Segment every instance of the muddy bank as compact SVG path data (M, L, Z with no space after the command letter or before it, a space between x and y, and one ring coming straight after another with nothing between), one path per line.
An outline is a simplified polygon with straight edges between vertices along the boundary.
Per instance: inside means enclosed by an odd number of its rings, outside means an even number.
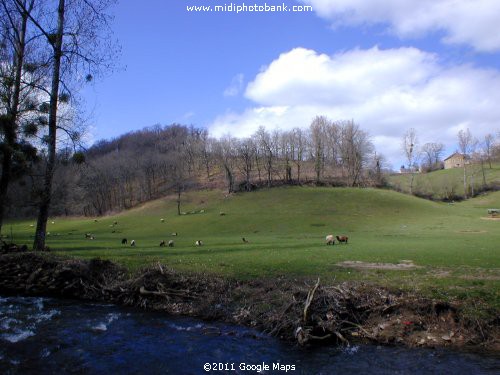
M119 305L130 306L211 320L217 320L250 326L285 340L305 345L326 344L344 344L350 342L369 341L375 343L430 347L446 346L463 349L476 349L500 353L500 335L498 311L491 311L490 317L476 318L462 315L462 305L444 303L401 292L394 292L386 289L360 283L343 283L332 285L323 285L317 280L295 280L284 278L243 282L202 275L188 275L179 273L159 264L143 270L134 275L129 275L126 270L111 262L97 259L87 261L71 259L59 259L48 254L41 255L29 252L0 255L0 294L37 295L111 302Z

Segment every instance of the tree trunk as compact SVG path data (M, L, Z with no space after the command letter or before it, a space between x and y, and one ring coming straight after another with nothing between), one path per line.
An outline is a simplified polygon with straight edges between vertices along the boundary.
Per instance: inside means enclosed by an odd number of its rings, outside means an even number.
M5 130L5 143L2 150L2 170L0 182L0 233L1 233L4 216L5 212L6 200L8 188L10 181L12 162L12 148L10 144L14 143L15 137L12 136L13 131L10 131L6 126ZM12 122L12 116L8 116L7 122ZM9 125L10 128L13 125Z
M226 172L226 176L228 183L228 193L232 193L233 191L233 187L234 183L233 179L233 175L230 169L226 164L224 167Z
M475 191L474 190L474 172L471 176L471 198L475 197L474 196Z
M256 167L258 174L258 176L259 184L263 183L262 182L261 173L261 169L258 157L255 158L256 162Z
M484 164L484 160L485 159L481 158L481 166L483 181L483 189L487 188L486 187L486 180Z
M464 194L464 199L467 199L467 185L466 170L465 159L464 161L463 172L463 176Z
M413 172L411 173L410 184L410 193L412 196L413 192L413 188L414 178L415 177Z
M286 182L289 183L292 181L292 168L287 162L286 171Z
M181 189L182 188L178 187L178 192L177 190L178 195L177 202L177 207L178 215L181 215Z
M251 191L251 184L250 180L251 180L250 174L250 170L248 169L247 168L246 175L246 191Z
M46 227L50 208L52 188L52 182L54 173L55 165L57 129L57 116L60 76L61 61L62 53L62 46L64 26L65 0L59 0L58 9L58 15L57 32L55 36L55 40L53 46L53 56L54 60L52 74L52 82L50 96L50 102L48 126L49 128L48 154L47 168L45 172L43 190L41 196L41 200L39 208L35 238L33 246L34 250L45 250L45 245Z

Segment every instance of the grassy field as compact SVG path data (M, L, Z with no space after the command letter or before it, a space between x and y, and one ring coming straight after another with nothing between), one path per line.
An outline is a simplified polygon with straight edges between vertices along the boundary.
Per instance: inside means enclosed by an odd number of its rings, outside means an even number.
M458 196L462 197L464 195L463 178L463 168L453 168L455 169L440 170L429 173L415 174L413 189L414 193L419 195L431 197L437 200L441 200L451 196ZM475 191L481 190L483 186L483 175L481 165L475 164L466 167L466 174L469 184L473 184ZM399 191L409 192L411 176L407 174L396 174L388 177L388 184ZM491 170L486 162L484 166L484 179L487 185L493 183L500 184L500 163L492 163Z
M118 262L134 270L157 261L182 271L204 272L243 279L284 276L296 278L321 276L324 281L360 280L419 292L425 295L447 299L483 299L491 306L500 308L500 221L487 219L486 208L500 207L500 191L456 204L437 203L387 190L366 189L289 187L237 194L225 198L221 191L204 191L184 195L182 209L187 213L178 217L174 198L166 198L120 214L97 219L91 218L51 218L48 225L50 233L47 243L56 254L84 258L100 257ZM6 233L11 231L15 243L33 243L34 221L19 221L5 224ZM411 261L419 268L388 270L375 267L371 269L346 268L338 264L346 261L399 264L403 261ZM324 238L329 233L349 236L349 245L326 246ZM174 239L175 248L159 248L160 241ZM136 248L120 245L123 237L137 242ZM95 240L85 239L85 233L93 233ZM195 240L202 240L205 246L195 247ZM172 237L171 232L178 232L178 237ZM242 237L248 238L249 243L243 243Z

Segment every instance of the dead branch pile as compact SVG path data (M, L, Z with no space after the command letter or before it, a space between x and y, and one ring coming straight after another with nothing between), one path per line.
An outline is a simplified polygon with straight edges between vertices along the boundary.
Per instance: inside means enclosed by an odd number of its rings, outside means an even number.
M410 346L454 346L458 347L479 345L498 351L500 334L498 322L498 312L491 311L489 319L472 319L461 314L459 306L434 301L406 293L395 293L383 288L361 283L346 282L335 285L321 286L319 281L302 284L285 279L280 279L267 283L263 281L240 285L233 291L232 300L236 302L234 321L257 327L257 328L287 340L295 340L301 345L332 343L343 344L360 340L386 344L401 343Z
M110 300L110 287L124 279L126 274L124 269L107 260L94 259L89 261L69 260L59 260L53 257L49 257L28 253L14 253L0 256L0 292L35 295L46 295L97 300Z
M461 314L460 305L438 302L402 292L395 293L383 288L361 283L341 283L323 286L319 281L298 281L283 277L266 280L257 280L242 282L230 281L212 276L181 274L159 263L143 270L132 276L127 274L126 270L109 261L96 259L90 261L59 259L48 254L41 255L30 252L0 255L0 294L41 295L96 300L209 319L215 319L251 326L288 341L295 341L302 345L325 343L347 344L352 341L366 340L381 343L401 343L412 346L474 346L481 345L492 350L500 350L499 337L498 311L491 311L488 318L470 318Z
M122 304L164 311L174 314L180 314L201 317L207 319L224 319L225 315L224 308L227 302L227 292L230 288L228 282L218 278L199 275L183 275L159 263L155 266L141 270L137 276L124 282L119 288L123 292L119 300Z

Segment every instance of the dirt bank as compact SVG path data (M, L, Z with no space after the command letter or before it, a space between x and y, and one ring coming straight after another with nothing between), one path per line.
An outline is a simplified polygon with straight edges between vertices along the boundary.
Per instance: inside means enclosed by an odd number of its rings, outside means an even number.
M431 300L407 293L390 291L386 289L361 283L343 283L332 285L323 285L317 280L295 280L287 278L241 282L209 276L180 274L163 265L158 264L131 276L126 270L111 262L95 259L91 261L59 259L48 254L41 255L28 252L0 255L0 294L39 295L111 302L119 305L132 306L213 320L218 320L251 326L275 336L304 345L315 344L334 344L364 341L387 344L396 343L412 346L436 347L443 346L466 349L479 349L500 353L500 335L498 311L491 311L490 318L471 318L462 315L462 306Z

